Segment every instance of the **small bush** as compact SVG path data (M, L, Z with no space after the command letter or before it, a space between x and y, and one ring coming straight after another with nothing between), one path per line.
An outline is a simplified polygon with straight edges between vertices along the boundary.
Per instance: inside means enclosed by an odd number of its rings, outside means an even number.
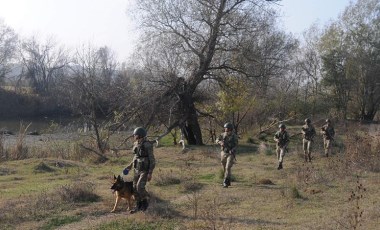
M36 166L34 168L34 172L37 173L50 172L54 172L55 170L56 169L52 168L43 162L40 163Z
M155 174L157 175L155 178L155 185L160 186L167 186L171 185L180 184L181 182L181 180L178 174L179 173L174 173L173 170L168 171L170 172L165 172L159 168L158 173Z
M263 141L267 141L268 139L268 135L265 133L260 133L258 137L259 140Z
M250 137L248 137L246 141L248 143L252 144L256 144L256 142L254 138Z
M296 199L301 199L303 198L300 193L298 189L294 186L290 189L290 197Z
M260 179L258 182L258 184L265 185L276 185L269 179Z
M82 182L78 182L71 185L67 185L63 186L57 191L62 201L69 203L88 202L96 202L100 200L99 196L93 192L95 187L94 184L90 183Z
M187 180L183 183L182 184L182 188L181 188L183 192L190 192L199 191L203 186L202 184L194 180Z
M30 125L30 124L27 126L25 127L21 122L20 127L20 128L17 140L15 146L12 147L9 152L9 158L12 160L19 160L26 159L28 156L28 147L24 145L24 141L27 130Z

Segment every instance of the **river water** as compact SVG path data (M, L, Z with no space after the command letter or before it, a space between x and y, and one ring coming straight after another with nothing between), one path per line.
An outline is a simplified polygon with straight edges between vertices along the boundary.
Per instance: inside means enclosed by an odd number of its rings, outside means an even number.
M87 126L83 125L78 119L53 119L44 118L40 119L26 119L20 120L16 119L0 120L0 132L1 138L3 142L4 147L6 147L14 145L19 137L19 133L21 132L25 134L24 141L28 146L33 145L37 145L42 144L47 141L62 140L73 140L77 139L79 134L87 130Z

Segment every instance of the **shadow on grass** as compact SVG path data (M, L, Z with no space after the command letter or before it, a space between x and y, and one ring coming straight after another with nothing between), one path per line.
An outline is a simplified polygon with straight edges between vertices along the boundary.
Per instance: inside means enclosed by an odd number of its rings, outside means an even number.
M150 196L149 203L149 207L146 212L147 214L158 217L166 219L180 218L184 217L176 210L175 209L170 202L162 199L151 193Z

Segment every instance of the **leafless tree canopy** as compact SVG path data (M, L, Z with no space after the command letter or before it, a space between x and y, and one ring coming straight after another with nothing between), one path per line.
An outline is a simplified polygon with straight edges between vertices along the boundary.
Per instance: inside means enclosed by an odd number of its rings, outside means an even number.
M56 84L59 78L63 76L63 70L67 65L69 61L67 51L62 47L58 47L56 43L53 39L49 39L44 43L40 43L34 36L30 39L22 41L20 52L20 56L23 67L23 71L25 78L29 80L33 88L37 93L42 94L46 94L50 93L51 88Z
M200 84L206 80L223 84L225 76L231 74L243 75L249 78L254 78L271 75L276 71L274 66L282 68L278 63L284 59L283 55L286 51L278 52L290 45L281 35L273 33L276 14L267 2L262 0L223 0L207 1L203 0L177 1L159 1L143 0L138 2L140 23L144 30L143 43L146 48L143 53L145 58L143 64L151 74L151 80L156 82L155 88L163 88L160 98L171 98L171 111L177 111L178 116L169 118L173 125L177 125L181 127L190 144L202 144L202 138L199 126L198 117L201 112L195 106L196 99L195 95ZM262 43L256 46L255 43ZM267 36L269 32L272 36ZM261 47L261 51L256 48Z
M11 62L14 57L15 59L15 53L16 55L18 37L14 30L8 26L0 19L0 81L2 81L6 74L10 72L11 68Z

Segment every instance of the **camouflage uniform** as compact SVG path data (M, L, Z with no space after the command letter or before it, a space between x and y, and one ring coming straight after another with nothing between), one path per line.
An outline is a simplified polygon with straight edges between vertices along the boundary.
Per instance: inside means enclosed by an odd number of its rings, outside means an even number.
M306 124L302 127L303 143L303 148L305 161L307 161L311 162L311 155L312 145L313 139L316 134L315 128L314 127L309 119L306 119L305 122Z
M321 132L323 136L324 141L324 145L325 155L327 158L331 153L332 141L334 140L335 132L333 126L332 126L330 121L327 118L326 123L321 129Z
M231 180L231 169L236 159L235 156L238 143L238 138L236 134L231 130L231 131L222 133L217 139L216 142L217 143L221 145L221 163L223 168L224 176L223 186L226 187L230 186Z
M289 141L289 136L286 130L284 129L286 129L285 125L282 124L279 126L280 130L275 133L274 138L275 142L277 143L276 146L276 150L277 158L279 162L278 168L276 169L281 169L284 167L282 166L284 155L285 157L285 153L287 150L287 146L290 140Z
M146 184L148 180L148 174L152 174L155 167L155 158L153 152L153 144L144 138L135 142L133 146L133 150L134 156L133 161L126 167L130 169L133 165L134 170L133 185L135 192L135 198L137 205L137 210L145 210L149 204L147 200L149 195L145 188Z

